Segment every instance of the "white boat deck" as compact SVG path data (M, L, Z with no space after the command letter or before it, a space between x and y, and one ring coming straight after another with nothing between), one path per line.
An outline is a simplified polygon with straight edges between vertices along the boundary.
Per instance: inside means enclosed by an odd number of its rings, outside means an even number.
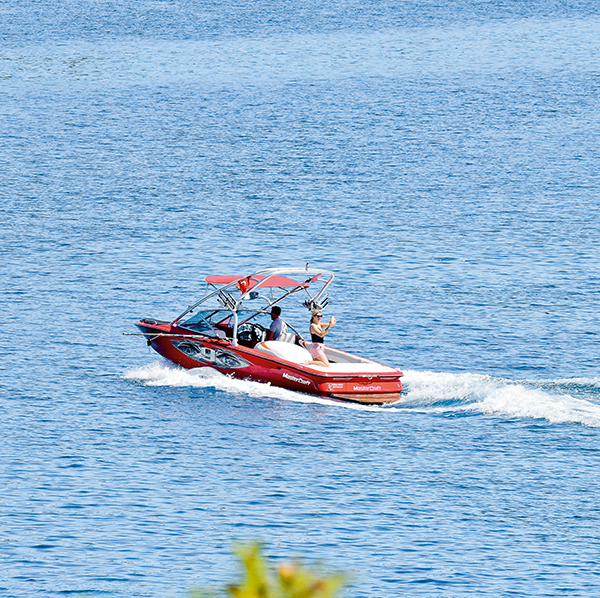
M309 351L303 347L292 343L276 341L267 341L257 344L253 349L261 351L300 365L309 369L326 373L338 372L341 373L358 373L393 374L397 373L397 369L367 360L355 361L331 362L329 367L317 365L306 365L306 362L312 359ZM326 354L336 352L335 349L326 348ZM340 352L340 355L347 359L352 356ZM330 360L333 356L327 355Z
M330 362L330 366L310 365L303 365L308 369L312 369L323 372L329 373L333 372L346 373L371 373L380 374L384 373L389 374L394 374L398 372L394 368L373 362L369 363L342 363Z

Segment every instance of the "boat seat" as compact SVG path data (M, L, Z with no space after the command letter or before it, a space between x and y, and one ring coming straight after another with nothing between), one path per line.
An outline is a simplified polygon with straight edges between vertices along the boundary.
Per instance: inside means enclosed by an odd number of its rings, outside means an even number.
M311 359L310 353L304 348L292 343L278 340L276 341L267 341L259 343L254 347L255 350L262 351L266 353L270 353L276 356L291 362L303 365L306 361Z
M283 333L278 337L277 342L295 343L296 337L296 335L292 333L288 332L284 333Z

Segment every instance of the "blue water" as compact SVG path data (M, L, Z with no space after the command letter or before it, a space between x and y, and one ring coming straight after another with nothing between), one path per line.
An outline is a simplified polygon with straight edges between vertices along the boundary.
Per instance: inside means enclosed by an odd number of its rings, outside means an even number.
M234 573L231 540L261 538L274 562L297 555L352 574L347 598L549 596L600 596L600 380L599 356L600 327L600 13L595 2L469 1L311 3L307 2L68 1L5 0L0 8L0 464L0 596L11 598L76 595L147 598L183 597L192 586L220 585ZM330 344L402 368L406 390L400 404L387 409L345 405L201 371L181 371L160 360L139 338L123 336L139 317L173 318L202 293L205 274L248 273L270 266L302 266L308 262L337 271L329 312L339 319Z

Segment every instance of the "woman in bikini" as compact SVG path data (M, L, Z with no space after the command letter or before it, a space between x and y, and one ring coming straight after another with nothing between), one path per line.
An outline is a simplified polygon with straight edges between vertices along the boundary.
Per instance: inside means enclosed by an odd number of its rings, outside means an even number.
M324 351L323 344L323 336L336 324L336 320L334 316L332 316L328 324L322 324L322 312L314 312L311 318L310 325L310 331L312 344L310 349L312 360L307 361L305 365L317 365L329 367L330 363Z

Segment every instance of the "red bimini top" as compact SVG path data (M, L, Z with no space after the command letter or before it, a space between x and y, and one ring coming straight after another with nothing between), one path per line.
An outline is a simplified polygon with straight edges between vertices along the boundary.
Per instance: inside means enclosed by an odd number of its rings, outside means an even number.
M309 284L318 278L317 276L306 282L300 283L290 278L283 276L275 276L267 277L263 275L256 275L245 277L221 275L216 275L212 276L207 276L205 279L208 284L219 285L228 285L237 281L236 285L240 290L243 293L258 285L264 288L273 288L294 287L307 288ZM264 283L260 282L267 278Z

